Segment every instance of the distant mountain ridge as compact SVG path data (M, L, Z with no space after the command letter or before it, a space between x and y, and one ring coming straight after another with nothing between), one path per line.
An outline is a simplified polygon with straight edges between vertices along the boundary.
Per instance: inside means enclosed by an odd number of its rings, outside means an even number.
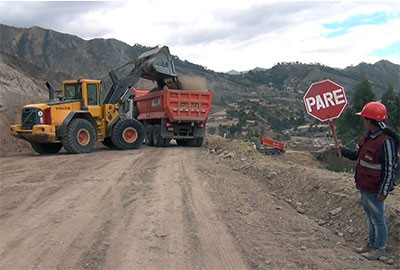
M343 69L337 69L318 64L284 63L276 65L270 69L256 68L247 72L232 72L241 76L234 76L224 73L215 72L196 64L181 60L175 56L175 64L179 75L205 78L208 88L214 92L214 104L221 106L246 98L252 98L256 97L266 99L273 103L285 100L296 108L302 106L302 96L312 82L323 80L328 78L344 86L349 96L356 86L364 77L368 77L379 96L392 84L396 90L400 89L400 66L385 60L380 61L374 64L361 64ZM136 44L132 46L115 39L94 39L86 41L76 36L38 27L20 28L0 24L0 52L10 57L3 57L1 61L9 61L13 57L14 67L18 66L15 62L27 63L38 68L27 68L25 74L44 84L44 80L49 80L56 85L61 83L61 79L74 78L80 75L87 78L102 79L108 76L108 71L138 56L151 48ZM35 70L44 70L39 75ZM27 64L20 64L20 69Z

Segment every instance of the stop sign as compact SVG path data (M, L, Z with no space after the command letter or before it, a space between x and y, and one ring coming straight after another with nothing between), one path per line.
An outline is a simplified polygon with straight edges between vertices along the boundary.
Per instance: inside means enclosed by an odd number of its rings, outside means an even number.
M311 85L303 98L307 113L321 121L331 120L339 117L347 104L347 99L343 87L329 80L319 81L321 82L312 83Z

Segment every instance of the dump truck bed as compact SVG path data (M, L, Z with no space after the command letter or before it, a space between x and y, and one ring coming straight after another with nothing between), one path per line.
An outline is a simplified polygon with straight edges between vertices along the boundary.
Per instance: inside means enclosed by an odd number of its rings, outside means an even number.
M272 147L279 150L284 151L284 143L282 142L270 139L267 138L261 135L260 136L261 140L263 145L270 147Z
M212 104L212 92L204 92L184 90L177 90L164 87L164 89L162 90L150 93L150 90L144 89L134 89L135 95L135 101L137 104L137 108L139 112L138 120L157 119L167 119L172 122L204 122L207 120L211 110Z

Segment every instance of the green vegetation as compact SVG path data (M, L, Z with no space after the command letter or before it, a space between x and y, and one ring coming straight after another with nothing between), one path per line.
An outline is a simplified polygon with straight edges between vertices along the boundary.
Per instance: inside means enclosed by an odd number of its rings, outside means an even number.
M362 118L354 114L360 112L365 104L372 101L377 101L375 91L367 78L364 78L356 88L351 99L351 101L348 107L340 118L337 125L338 136L346 146L354 147L358 143L365 132ZM382 103L387 107L389 118L387 122L398 134L400 130L400 95L394 89L391 85L382 97Z
M389 116L389 120L388 118L387 123L399 136L400 134L400 92L396 93L394 89L393 85L389 85L389 87L387 91L383 94L382 98L382 102L386 107L388 111Z

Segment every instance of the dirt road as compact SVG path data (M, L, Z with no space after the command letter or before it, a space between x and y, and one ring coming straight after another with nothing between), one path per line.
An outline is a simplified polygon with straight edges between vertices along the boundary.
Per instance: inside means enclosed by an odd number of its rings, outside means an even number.
M380 262L371 262L354 253L352 247L342 244L339 236L297 212L287 203L269 192L264 185L233 169L214 156L201 149L172 146L168 148L145 147L130 151L114 151L99 147L92 154L72 155L40 156L33 154L22 154L1 158L0 251L0 269L252 269L369 269L390 267Z

